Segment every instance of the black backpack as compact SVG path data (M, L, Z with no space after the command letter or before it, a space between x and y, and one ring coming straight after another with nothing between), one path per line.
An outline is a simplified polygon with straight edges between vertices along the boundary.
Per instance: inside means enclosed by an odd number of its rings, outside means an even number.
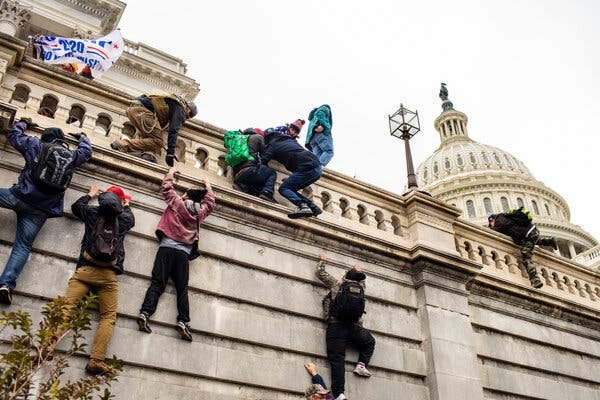
M33 162L30 175L37 188L46 193L56 193L63 192L67 189L72 178L75 167L75 158L69 149L67 144L61 140L57 139L51 143L42 143L41 149Z
M519 209L511 209L504 214L519 226L529 226L532 222L532 218L531 213L522 207L517 208Z
M120 243L118 239L119 229L118 217L114 217L114 222L107 221L104 216L99 215L92 231L91 238L86 250L89 256L91 256L94 261L99 261L103 264L116 265L120 249Z
M365 300L364 289L358 282L349 280L342 283L335 298L332 303L330 309L330 315L338 320L345 322L350 322L355 323L361 318L364 313L365 307Z

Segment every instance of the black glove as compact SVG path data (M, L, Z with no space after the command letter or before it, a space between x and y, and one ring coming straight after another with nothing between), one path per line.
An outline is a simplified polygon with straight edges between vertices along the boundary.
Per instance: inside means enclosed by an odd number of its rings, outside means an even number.
M74 138L78 140L80 140L82 136L86 136L87 135L83 132L79 132L81 133L69 133L67 134Z
M39 125L35 123L34 123L31 118L25 117L21 117L18 122L22 122L26 124L27 128L36 127Z
M165 160L166 164L170 167L173 167L174 163L174 161L178 161L177 156L176 158L175 154L167 154L165 158Z

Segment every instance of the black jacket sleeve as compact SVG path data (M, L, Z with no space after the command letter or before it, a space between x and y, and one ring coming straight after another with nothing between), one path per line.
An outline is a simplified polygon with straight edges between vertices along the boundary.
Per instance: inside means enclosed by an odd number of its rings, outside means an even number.
M71 209L74 215L81 220L85 222L88 218L90 207L88 204L92 197L88 195L83 195L85 196L80 197L76 202L72 204Z
M182 106L178 103L169 99L167 99L169 106L169 113L170 121L168 134L167 147L167 154L175 154L175 150L177 142L178 133L180 129L183 125L186 120L186 115L185 111Z

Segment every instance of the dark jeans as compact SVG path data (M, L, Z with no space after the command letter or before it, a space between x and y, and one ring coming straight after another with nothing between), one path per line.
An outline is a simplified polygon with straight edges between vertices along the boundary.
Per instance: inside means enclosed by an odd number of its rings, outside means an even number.
M298 171L291 174L279 187L279 193L295 205L299 206L303 203L310 205L314 203L311 200L298 193L298 191L317 181L322 176L322 166L319 166L313 169L305 171Z
M267 166L261 164L248 168L239 178L235 179L235 183L246 193L257 196L262 193L267 193L271 195L274 193L274 188L276 180L276 171Z
M375 340L368 330L359 325L350 323L334 322L328 324L326 335L327 351L327 355L331 368L332 390L334 398L345 391L345 371L344 366L346 350L347 345L351 345L359 351L359 355L358 362L362 362L367 366L374 351L375 345Z
M190 322L189 313L188 288L189 274L189 265L188 254L184 251L166 247L160 247L156 255L152 272L152 276L151 283L146 293L145 298L140 311L152 315L156 310L159 299L166 287L169 278L171 278L175 287L177 296L178 321Z
M6 188L0 188L0 207L14 210L17 216L17 224L15 238L13 246L2 275L0 277L0 284L6 284L13 290L16 286L16 281L21 273L28 258L34 241L45 222L48 216L45 213L30 206L26 203L18 199Z

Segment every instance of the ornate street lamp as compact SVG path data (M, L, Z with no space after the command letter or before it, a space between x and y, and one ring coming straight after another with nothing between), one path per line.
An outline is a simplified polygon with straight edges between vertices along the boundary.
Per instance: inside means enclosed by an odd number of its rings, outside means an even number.
M414 135L420 131L420 125L417 111L412 111L406 108L401 104L399 109L391 115L387 116L389 117L390 132L392 136L402 139L404 141L407 166L408 189L409 191L418 190L416 175L415 176L409 141Z

